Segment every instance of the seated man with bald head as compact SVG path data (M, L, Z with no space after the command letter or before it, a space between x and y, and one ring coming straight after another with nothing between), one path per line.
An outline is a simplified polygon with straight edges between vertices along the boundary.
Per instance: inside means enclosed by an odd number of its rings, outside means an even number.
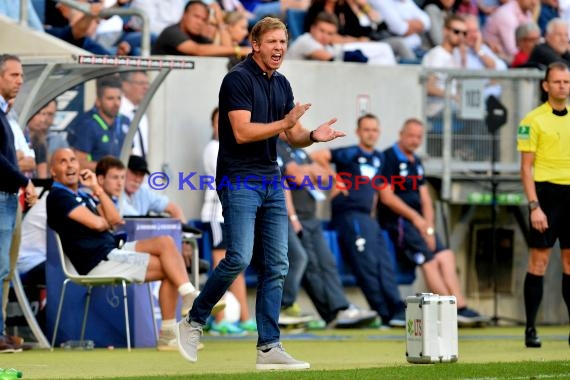
M199 293L190 282L183 259L171 237L162 236L126 243L119 247L112 232L113 227L124 223L113 202L98 183L95 174L88 169L80 169L78 160L73 151L67 148L57 150L52 156L50 168L54 182L47 200L47 222L50 228L59 234L65 253L78 272L83 275L114 275L132 278L137 282L162 281L159 296L162 319L161 335L157 346L159 350L176 350L176 338L174 330L176 323L176 302L178 295L182 296L182 314L186 314ZM92 195L82 191L79 186L89 189Z

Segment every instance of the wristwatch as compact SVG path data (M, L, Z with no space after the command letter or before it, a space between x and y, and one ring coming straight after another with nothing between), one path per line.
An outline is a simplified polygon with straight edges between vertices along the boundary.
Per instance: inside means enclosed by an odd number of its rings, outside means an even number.
M532 211L540 207L539 201L537 200L531 200L533 201L529 201L528 205L529 209L529 211Z
M430 236L434 235L435 231L433 227L429 227L426 229L426 233L429 237Z

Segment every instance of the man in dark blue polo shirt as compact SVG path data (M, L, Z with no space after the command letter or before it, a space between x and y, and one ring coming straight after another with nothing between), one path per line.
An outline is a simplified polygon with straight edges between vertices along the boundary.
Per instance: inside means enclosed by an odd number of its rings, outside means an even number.
M68 143L75 153L82 169L88 169L95 171L97 161L108 154L119 158L126 133L129 127L130 121L127 117L119 113L122 91L120 82L117 78L105 77L97 81L97 96L94 107L90 110L76 118L68 128Z
M180 321L177 331L179 335L179 350L183 357L192 362L197 361L197 349L204 325L214 304L220 299L237 276L252 262L259 274L256 306L256 317L258 332L256 369L300 369L309 368L309 364L292 358L281 346L278 322L284 279L288 271L287 252L288 221L283 190L280 184L280 172L277 164L276 143L279 133L285 133L292 144L298 146L308 146L314 142L329 141L345 134L330 127L337 121L333 118L312 131L303 128L298 120L310 108L310 104L295 104L291 87L286 78L276 71L282 63L287 47L287 33L285 25L279 19L268 17L256 23L251 32L252 54L230 71L223 80L219 95L219 133L220 147L218 157L216 180L224 218L224 240L228 243L226 255L208 279L201 294L196 300L187 319Z
M420 265L428 290L436 294L445 295L453 295L457 298L458 322L464 324L471 324L477 322L487 322L489 318L481 316L474 310L467 308L465 298L462 294L456 268L455 256L452 250L444 246L435 232L434 223L433 203L424 178L424 170L420 159L414 152L421 146L424 134L424 125L419 119L409 119L404 122L398 142L384 152L384 162L382 166L382 174L386 179L386 186L381 186L378 217L382 227L387 230L396 246L399 262L405 267Z
M398 289L393 266L379 224L371 215L376 206L377 196L380 180L379 176L382 164L382 154L374 148L380 136L380 125L376 115L366 114L358 119L356 132L360 140L358 145L330 150L317 151L312 154L313 160L326 167L333 163L336 168L336 184L331 194L331 205L332 209L331 222L338 234L342 249L347 256L357 281L372 310L377 312L384 324L400 327L405 325L404 305Z
M21 188L25 188L25 195L27 203L31 205L37 200L35 189L31 181L19 171L13 134L6 114L8 110L8 102L16 97L23 83L23 70L20 60L17 56L2 54L0 58L0 180L0 302L3 298L3 284L10 274L10 250L12 242L12 237L16 221L16 217L18 210L18 192ZM4 335L4 327L5 315L0 304L0 353L9 352L18 352L22 351L21 345L12 341L11 337Z

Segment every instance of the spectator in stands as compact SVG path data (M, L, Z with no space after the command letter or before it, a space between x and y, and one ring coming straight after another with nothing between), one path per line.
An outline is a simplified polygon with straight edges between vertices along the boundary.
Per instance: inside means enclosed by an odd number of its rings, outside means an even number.
M478 16L466 15L464 17L467 34L464 39L464 44L453 52L455 60L464 68L472 70L488 70L503 71L507 69L506 63L497 56L483 41L481 32L479 26L479 20ZM464 158L469 158L478 161L489 160L488 146L488 142L480 138L489 132L485 120L469 120L466 124L461 137L463 141L459 143L461 152ZM495 80L488 80L484 80L483 99L485 105L487 100L491 95L500 100L502 93L502 86Z
M446 17L453 13L454 13L454 6L455 0L428 0L424 2L422 7L425 13L429 16L431 25L429 30L424 35L428 48L428 50L438 45L441 45L443 41L443 36L444 24Z
M190 282L181 256L173 240L167 236L163 236L125 243L122 247L117 247L115 238L110 231L112 227L123 222L113 202L98 184L95 174L87 169L80 169L79 162L71 149L59 149L53 155L50 168L54 183L47 199L47 211L48 225L59 235L66 254L79 274L100 275L123 275L141 282L162 280L159 296L159 301L162 317L161 333L157 348L161 350L175 349L177 344L174 329L176 322L176 299L182 295L182 315L186 314L199 293ZM79 190L79 184L91 190L92 196Z
M370 3L375 10L381 14L389 32L394 35L403 37L406 45L409 49L413 51L419 60L425 52L422 48L422 35L430 30L431 24L429 15L425 12L412 0L371 0Z
M463 16L467 16L469 15L474 16L478 16L479 12L479 10L477 0L457 0L455 6L455 12L453 13Z
M209 7L217 9L216 14L216 20L214 26L213 26L216 31L214 42L221 45L228 46L233 46L236 50L241 46L248 47L250 46L247 37L249 33L248 28L248 21L246 13L236 11L232 12L224 13L216 2ZM242 61L245 57L238 55L230 56L230 61L228 67L230 68ZM219 23L223 25L222 28L218 27Z
M341 43L366 42L371 40L378 41L383 41L389 44L393 51L394 55L401 59L410 60L416 60L414 52L407 47L401 37L396 37L387 32L385 25L382 24L381 15L365 0L343 0L339 1L331 0L312 0L311 4L304 19L304 26L305 32L310 32L311 27L314 23L317 15L323 11L336 16L338 20L338 33L333 36L332 41L333 44Z
M548 23L545 36L545 42L535 46L530 55L528 62L539 67L545 68L550 64L554 62L560 61L570 65L570 55L568 41L568 23L560 18L555 18Z
M188 2L186 6L182 17L179 23L171 25L163 30L152 49L152 54L173 55L212 56L229 57L234 56L241 57L245 56L251 52L251 48L236 46L228 46L216 45L202 34L204 29L207 24L209 16L209 7L201 1L196 0ZM225 25L218 25L221 28Z
M149 79L146 71L129 71L120 74L122 92L121 103L119 113L127 117L132 121L136 111L139 107L147 92L149 87ZM132 154L145 158L148 151L148 144L149 126L147 114L143 114L141 118L134 137Z
M511 62L517 51L515 36L515 30L519 25L533 21L532 13L536 6L538 0L512 0L502 5L492 14L487 19L483 35L485 41L499 57L507 62Z
M324 237L321 222L316 215L317 202L324 200L325 195L319 190L308 187L297 188L309 177L313 185L320 183L327 187L327 170L321 166L312 162L308 153L300 148L294 148L283 139L279 139L277 147L278 159L283 177L287 176L291 201L288 205L288 212L290 223L289 251L297 250L297 255L303 257L301 269L305 268L297 280L292 272L292 261L285 281L282 304L288 305L292 310L282 310L280 316L280 324L283 316L301 317L301 313L296 313L292 302L286 299L287 290L292 287L298 290L301 283L314 305L317 311L328 327L343 327L366 326L377 317L377 313L373 311L360 309L350 304L344 292L335 260ZM288 286L289 279L299 283ZM293 294L290 298L295 301L297 294ZM295 244L290 244L292 238Z
M463 45L467 32L466 24L462 17L452 14L446 18L444 25L443 36L443 43L429 50L422 60L422 66L426 68L436 69L440 68L445 69L460 68L461 64L454 56L454 51ZM430 132L434 135L434 139L428 139L428 153L434 155L441 154L441 146L438 141L441 137L443 126L442 117L445 104L445 90L447 75L443 73L433 73L428 77L427 84L427 95L426 114L431 125ZM458 96L456 83L452 81L450 90L453 121L453 131L460 131L463 127L462 121L458 120L456 115L458 100Z
M465 36L463 45L453 51L454 57L462 67L468 69L491 70L503 71L507 69L506 63L497 56L488 45L484 44L479 24L479 17L471 15L465 15L464 18L467 34ZM485 98L491 95L498 97L501 95L501 87L492 83L485 84L484 96Z
M188 1L189 0L131 0L131 7L139 9L145 12L148 17L149 23L149 28L151 33L157 36L167 27L180 21L182 17L184 8ZM128 25L131 28L135 30L142 30L142 21L139 17L134 17L129 20Z
M548 23L552 20L556 18L560 18L561 17L559 9L559 0L540 0L540 11L537 23L540 28L542 36L546 35L546 30Z
M380 42L363 42L341 43L333 44L333 40L338 31L338 18L333 14L325 12L321 12L317 16L309 32L302 35L295 40L289 48L287 53L289 58L294 59L301 59L327 61L335 61L333 60L366 62L371 64L388 65L395 65L396 61L392 50L388 44Z
M485 25L488 18L500 5L504 4L507 0L478 0L477 2L479 10L479 15L481 22L482 27Z
M376 311L384 323L393 326L405 326L404 305L395 278L395 272L379 224L371 215L376 208L377 193L371 179L381 173L382 156L375 148L380 135L380 124L378 118L371 114L365 114L358 119L356 133L359 139L358 145L348 147L316 151L311 156L314 161L327 168L337 181L331 193L331 205L332 209L331 224L338 234L343 253L350 264L357 281L372 310ZM369 179L367 183L357 186L353 182L356 176L363 176ZM331 163L335 165L336 173L330 168Z
M123 17L114 14L113 16L99 20L97 27L93 33L92 38L108 50L114 55L131 55L136 56L141 55L142 33L133 29L126 27ZM129 8L132 0L114 0L110 2L105 2L105 8ZM156 39L156 35L151 34L151 43Z
M250 26L252 26L258 21L265 17L270 16L279 18L285 21L285 17L287 9L293 9L306 10L309 6L310 0L276 0L272 1L254 0L242 0L241 3L244 9L254 17L250 17Z
M92 3L88 4L89 12L83 12L73 9L68 6L58 2L55 6L60 11L62 16L66 20L64 24L52 25L46 25L45 30L48 34L52 35L66 42L88 51L94 54L105 55L113 55L110 51L97 42L91 37L95 32L99 18L98 16L103 7L103 3ZM125 51L118 51L117 54L125 54ZM125 50L128 47L124 46Z
M85 168L94 170L98 160L106 155L119 156L130 122L128 118L119 113L122 92L119 80L112 76L102 78L97 81L97 94L94 107L90 110L80 115L69 125L67 138L69 145L74 151L82 169Z
M213 188L205 188L204 201L201 212L201 221L205 223L210 234L212 249L213 266L216 267L226 254L227 242L225 242L222 232L224 219L222 213L222 206L218 196L217 191ZM244 273L240 273L229 288L229 291L234 295L238 302L240 307L240 312L239 323L236 325L231 324L224 320L225 316L223 312L217 314L215 318L215 322L211 323L210 331L221 334L238 335L247 332L253 332L257 331L257 323L251 318L247 298L247 291ZM219 149L218 130L218 117L219 111L217 107L213 111L211 116L212 130L212 138L205 147L203 153L203 163L205 174L215 179L217 164L217 158Z
M417 119L409 119L404 122L399 139L394 145L384 151L384 160L382 166L382 174L387 182L381 187L378 211L378 218L383 229L387 230L396 247L397 255L400 265L407 268L420 266L428 291L441 295L452 295L456 297L458 310L458 322L464 324L488 321L488 318L482 317L475 311L468 308L459 283L454 253L441 242L435 231L435 220L432 201L424 175L424 170L421 160L414 152L422 145L424 133L423 123Z
M515 36L518 50L513 59L510 66L514 68L519 67L525 67L533 63L528 63L531 53L534 48L539 42L541 38L541 34L540 29L536 23L530 22L518 26L515 32Z

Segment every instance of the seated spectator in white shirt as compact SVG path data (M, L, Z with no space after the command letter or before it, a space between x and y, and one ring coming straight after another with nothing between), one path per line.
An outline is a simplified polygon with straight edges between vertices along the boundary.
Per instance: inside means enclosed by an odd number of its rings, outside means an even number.
M332 42L335 36L338 32L338 18L333 14L326 12L321 12L317 16L308 33L305 33L296 39L289 48L287 54L288 58L292 59L307 60L332 61L337 60L366 62L370 64L387 65L394 65L396 62L393 51L388 44L380 42L361 42L341 43L333 44Z
M423 55L421 35L431 29L431 23L429 15L424 10L420 9L414 0L371 0L370 3L373 8L381 14L384 22L388 26L388 31L394 35L404 37L404 41L408 48L416 52L419 59Z

